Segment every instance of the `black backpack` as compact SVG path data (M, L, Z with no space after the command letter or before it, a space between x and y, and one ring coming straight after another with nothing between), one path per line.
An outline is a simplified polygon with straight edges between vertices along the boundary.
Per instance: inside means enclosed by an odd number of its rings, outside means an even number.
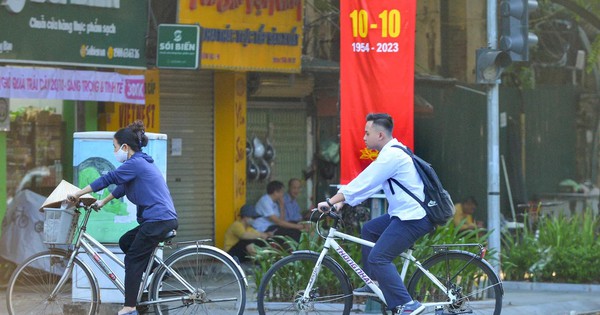
M410 191L394 178L387 179L392 194L395 194L392 183L394 183L401 188L421 205L425 210L431 222L435 225L444 225L455 215L455 208L449 193L444 189L436 173L430 164L414 154L407 148L397 145L391 146L402 150L411 157L414 163L415 167L423 182L424 186L425 202L421 201Z

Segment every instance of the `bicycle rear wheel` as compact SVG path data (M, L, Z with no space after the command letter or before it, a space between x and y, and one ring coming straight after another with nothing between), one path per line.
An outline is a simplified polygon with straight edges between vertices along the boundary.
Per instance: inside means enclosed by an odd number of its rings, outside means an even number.
M66 269L69 258L66 252L58 251L50 251L33 255L15 270L7 286L7 306L9 314L19 315L28 314L36 315L89 314L95 314L98 303L98 294L95 283L95 279L89 271L79 260L75 259L73 268L67 273L68 279L53 298L51 294L56 287Z
M154 306L156 314L208 314L212 315L243 314L246 300L246 286L243 276L238 269L236 264L220 252L205 247L183 249L175 253L166 260L165 264L171 268L189 284L193 287L193 291L188 290L174 275L170 274L166 268L161 268L156 274L152 282L151 293L152 300L159 302Z
M323 312L347 315L350 314L353 298L351 286L345 271L331 259L324 259L309 296L309 301L301 301L302 297L319 256L315 253L295 253L280 260L271 267L262 279L259 287L257 303L259 314L319 314Z
M423 267L435 276L453 294L457 297L455 303L443 306L443 314L490 314L499 315L501 311L503 291L502 286L496 274L487 262L472 253L464 251L439 252L423 263ZM448 294L435 285L419 268L409 280L408 291L412 298L422 303L441 302L449 301ZM431 307L426 309L422 314L434 314L435 310Z

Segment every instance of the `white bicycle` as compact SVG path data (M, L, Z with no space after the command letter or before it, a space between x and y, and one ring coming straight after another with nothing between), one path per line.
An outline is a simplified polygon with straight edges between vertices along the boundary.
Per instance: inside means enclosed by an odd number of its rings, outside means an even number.
M333 211L326 214L322 214L317 222L317 229L320 235L319 221L326 216L333 220L320 253L306 250L297 251L275 263L262 278L259 288L257 305L260 314L318 314L324 310L346 315L350 314L353 303L353 287L346 272L339 263L328 254L330 249L337 253L345 264L358 275L361 280L373 290L382 306L382 313L386 314L385 298L377 285L338 243L335 239L341 239L367 246L373 247L374 243L337 231L341 218ZM434 246L435 253L421 264L412 254L412 248L400 255L404 260L401 275L404 280L410 264L415 264L416 270L408 281L407 289L413 299L418 300L427 308L420 314L500 314L502 305L503 289L502 284L494 270L484 258L486 249L478 244L446 244ZM468 251L452 249L464 246L474 246L479 248L479 253L475 254Z
M203 314L208 315L243 314L246 300L247 279L241 267L225 252L215 247L203 244L206 240L176 243L169 243L176 233L173 231L163 239L174 247L182 246L163 261L157 253L164 245L157 247L150 259L144 274L137 297L137 307L139 312L144 314L146 310L154 310L153 314ZM100 288L96 277L88 265L80 256L85 253L119 290L124 293L124 284L94 248L105 254L123 269L125 265L120 259L85 231L93 207L79 203L79 207L85 211L82 223L76 227L66 244L58 247L54 244L50 245L50 250L34 255L16 268L7 286L7 306L9 314L20 315L31 314L35 315L50 314L96 314L101 303ZM77 218L73 224L77 225Z

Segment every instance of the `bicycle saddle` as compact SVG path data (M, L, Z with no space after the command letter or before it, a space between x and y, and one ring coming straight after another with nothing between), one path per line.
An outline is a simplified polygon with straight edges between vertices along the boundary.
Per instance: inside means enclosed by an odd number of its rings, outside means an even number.
M176 230L171 230L162 238L161 242L165 242L174 238L177 234Z

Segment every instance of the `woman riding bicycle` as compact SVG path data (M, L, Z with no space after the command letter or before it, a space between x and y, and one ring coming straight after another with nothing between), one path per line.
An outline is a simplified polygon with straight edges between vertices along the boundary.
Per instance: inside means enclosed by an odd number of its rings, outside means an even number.
M161 173L150 156L142 152L142 148L148 144L148 138L145 134L145 129L142 121L138 120L127 127L119 130L115 133L113 139L114 153L116 160L123 164L116 169L102 176L81 190L67 197L70 201L77 202L82 195L91 192L96 192L105 188L112 184L118 185L106 198L96 201L95 207L99 209L113 199L127 196L128 200L137 206L137 219L139 226L125 233L119 240L119 246L125 254L125 297L124 306L117 315L137 315L136 306L137 295L144 270L154 249L170 230L177 229L178 224L176 211L168 187Z

